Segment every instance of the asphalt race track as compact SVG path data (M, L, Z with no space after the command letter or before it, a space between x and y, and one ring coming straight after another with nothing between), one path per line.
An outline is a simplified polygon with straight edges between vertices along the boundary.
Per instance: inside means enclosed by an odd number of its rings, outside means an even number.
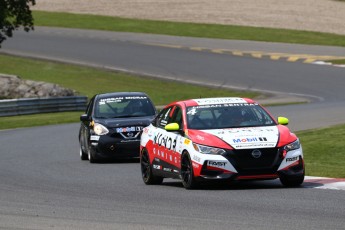
M320 189L324 185L316 180L308 180L299 188L283 188L278 180L270 181L246 182L227 185L215 185L192 191L185 190L180 182L168 179L160 186L148 186L143 183L140 176L140 166L137 160L95 164L79 160L78 143L78 132L79 124L68 124L56 126L50 126L0 131L1 158L0 163L0 229L314 229L344 229L345 197L345 189ZM248 43L219 41L168 37L109 33L97 33L90 31L38 28L34 33L24 34L19 33L4 43L1 52L12 53L107 67L111 69L120 69L152 75L243 88L257 89L269 91L281 91L289 96L301 96L310 99L313 103L270 108L274 114L283 114L290 118L292 130L298 130L326 126L334 124L345 123L345 95L343 91L345 84L345 68L314 65L297 62L275 61L267 59L258 59L152 45L158 43L226 49L238 49L263 50L290 53L301 51L305 53L345 56L345 51L339 48L296 46L274 44Z

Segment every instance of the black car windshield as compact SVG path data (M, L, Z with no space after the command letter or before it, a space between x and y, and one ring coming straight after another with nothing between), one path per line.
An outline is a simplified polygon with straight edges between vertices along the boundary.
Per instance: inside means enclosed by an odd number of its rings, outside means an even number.
M256 104L243 104L226 104L204 105L197 106L187 107L187 118L188 128L193 129L211 129L234 128L244 127L267 126L276 125L275 121L271 118L269 114L260 106Z
M151 116L155 115L155 110L153 105L149 99L145 96L118 96L116 97L101 98L97 101L95 107L95 111L94 113L96 118L119 118L134 117Z

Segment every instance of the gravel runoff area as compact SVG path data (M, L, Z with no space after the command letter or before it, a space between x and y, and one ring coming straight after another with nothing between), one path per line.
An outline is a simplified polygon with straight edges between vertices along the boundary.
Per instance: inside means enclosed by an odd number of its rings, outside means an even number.
M286 1L280 0L38 0L32 9L37 10L78 13L102 15L115 16L130 18L162 20L173 21L224 24L279 28L326 32L345 35L345 2L334 0L290 0Z

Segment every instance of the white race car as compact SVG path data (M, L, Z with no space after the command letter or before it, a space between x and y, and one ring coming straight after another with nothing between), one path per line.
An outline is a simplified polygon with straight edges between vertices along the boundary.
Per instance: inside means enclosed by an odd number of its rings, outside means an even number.
M280 116L276 121L269 112L256 102L250 99L229 97L230 98L216 98L194 99L175 102L168 105L160 112L149 126L143 129L140 145L140 155L142 178L146 184L161 184L164 178L172 178L181 179L185 188L190 189L195 188L203 180L263 180L280 178L281 183L286 186L298 186L303 183L305 171L302 147L296 135L287 128L288 119Z

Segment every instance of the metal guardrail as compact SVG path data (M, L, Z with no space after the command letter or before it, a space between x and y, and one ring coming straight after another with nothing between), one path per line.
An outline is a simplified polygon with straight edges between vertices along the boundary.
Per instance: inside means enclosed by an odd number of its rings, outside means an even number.
M0 100L0 117L7 116L11 116L31 114L44 113L54 112L71 111L78 111L85 110L87 102L87 97L83 96L71 96L67 97L60 97L38 98L32 98L10 99Z

